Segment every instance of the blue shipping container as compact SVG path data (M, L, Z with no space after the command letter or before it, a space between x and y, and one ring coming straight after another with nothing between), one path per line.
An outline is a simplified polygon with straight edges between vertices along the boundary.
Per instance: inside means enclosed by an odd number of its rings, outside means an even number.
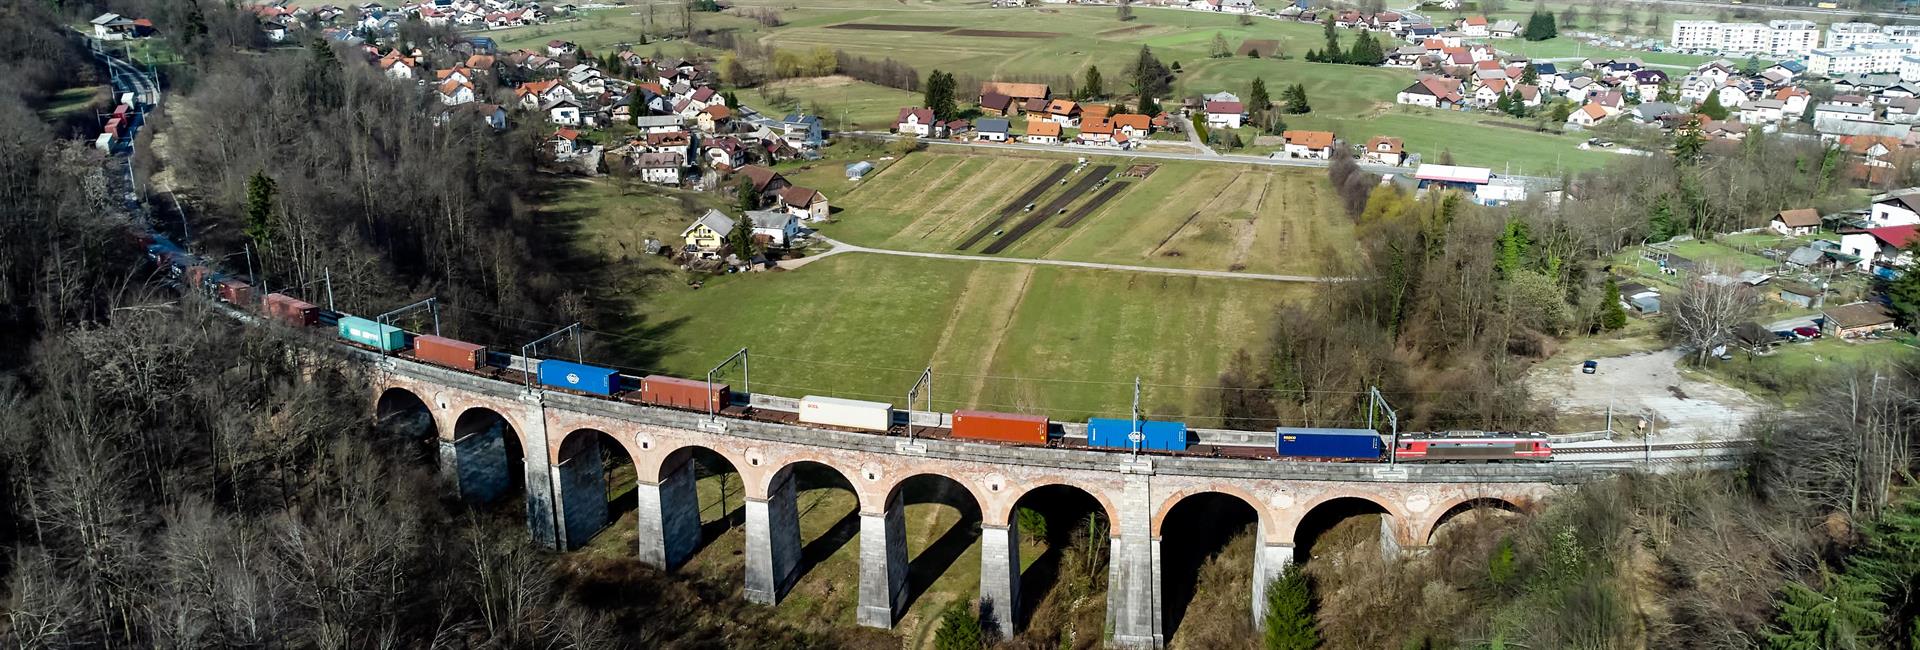
M377 348L384 352L393 352L406 348L406 336L405 331L395 326L383 324L359 317L343 316L338 320L338 333L341 338L357 343Z
M1187 432L1185 423L1141 420L1140 427L1145 439L1141 445L1142 449L1155 450L1182 451L1188 448ZM1089 445L1095 447L1130 449L1134 446L1130 438L1133 422L1127 419L1107 418L1094 418L1089 421L1088 428Z
M612 395L616 388L618 372L616 370L556 360L541 360L538 375L539 382L546 385L602 395Z
M1382 455L1383 446L1380 435L1375 431L1368 429L1324 428L1301 428L1281 427L1276 429L1277 438L1276 449L1281 456L1378 460Z

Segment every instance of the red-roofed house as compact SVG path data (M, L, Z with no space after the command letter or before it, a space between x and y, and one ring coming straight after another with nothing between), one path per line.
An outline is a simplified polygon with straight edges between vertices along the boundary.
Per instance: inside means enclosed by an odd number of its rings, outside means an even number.
M1861 258L1857 268L1862 271L1871 271L1874 265L1897 267L1906 267L1913 259L1904 249L1916 239L1916 233L1920 233L1920 225L1901 225L1843 232L1841 239L1841 253Z
M802 219L810 221L824 221L830 216L830 209L827 197L813 189L797 186L791 186L780 191L779 198L782 209Z
M903 107L899 111L896 123L896 131L901 135L912 135L918 137L929 137L933 135L932 131L935 120L933 111L929 108Z
M1205 103L1206 122L1209 127L1236 129L1241 127L1245 111L1243 103L1232 101L1209 101Z
M1283 132L1285 143L1284 150L1288 157L1295 158L1330 159L1334 152L1335 133L1323 131L1288 130Z
M1397 103L1436 108L1451 108L1463 102L1459 80L1440 76L1426 76L1419 79L1413 84L1399 92L1396 99Z
M1404 160L1405 156L1402 138L1383 136L1375 136L1368 141L1365 150L1364 157L1366 161L1379 164L1392 165L1400 165Z
M1484 38L1490 35L1488 19L1484 16L1471 16L1464 19L1460 26L1460 31L1464 36L1472 38Z
M1600 122L1607 118L1608 112L1601 105L1594 103L1587 103L1578 110L1571 112L1566 121L1567 126L1582 127L1587 127Z
M404 56L397 49L390 52L380 59L376 65L387 77L395 79L415 79L415 60L411 57Z

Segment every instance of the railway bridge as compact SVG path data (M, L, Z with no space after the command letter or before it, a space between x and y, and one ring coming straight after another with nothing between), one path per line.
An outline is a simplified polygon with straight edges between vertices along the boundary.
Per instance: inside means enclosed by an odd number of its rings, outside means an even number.
M1019 530L1013 510L1022 497L1042 488L1083 490L1105 513L1109 536L1107 624L1113 646L1156 649L1164 644L1162 545L1169 513L1185 499L1210 493L1239 499L1257 513L1252 616L1261 619L1263 586L1285 566L1328 511L1354 508L1383 514L1380 538L1384 553L1423 549L1446 519L1480 506L1528 510L1559 487L1585 479L1587 472L1563 465L1388 465L1133 455L1084 449L1016 447L941 439L913 439L708 416L532 387L391 357L374 361L375 416L385 418L407 411L434 427L442 477L467 500L490 501L517 485L525 487L526 522L535 540L553 549L575 549L611 523L602 454L624 449L637 472L637 557L670 571L689 559L703 541L692 454L703 449L729 461L745 485L745 597L768 605L780 601L802 572L795 468L822 465L846 479L858 499L858 623L890 628L909 604L907 551L901 485L924 474L946 477L972 496L980 514L982 618L1005 634L1021 625ZM520 449L518 468L508 445Z

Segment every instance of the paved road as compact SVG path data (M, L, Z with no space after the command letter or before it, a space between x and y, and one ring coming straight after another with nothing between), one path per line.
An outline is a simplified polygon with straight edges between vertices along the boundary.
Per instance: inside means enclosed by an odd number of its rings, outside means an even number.
M1185 124L1184 131L1188 144L1198 152L1210 157L1219 157L1221 154L1211 149L1207 144L1200 140L1190 117L1182 116L1181 118Z
M1137 150L1127 150L1059 145L1039 145L1011 142L1004 143L962 142L922 138L922 143L932 147L967 147L1000 150L1010 149L1061 154L1176 160L1292 167L1307 167L1324 168L1330 164L1329 160L1280 158L1235 154L1212 154L1161 152ZM1560 179L1556 177L1542 177L1500 174L1500 177L1519 180L1534 188L1557 186ZM1368 172L1380 174L1411 174L1415 168L1363 163L1358 166ZM900 137L894 134L877 132L853 131L839 134L852 136L894 140Z
M1069 267L1182 276L1306 283L1342 282L1351 278L1237 272L1171 268L1041 259L996 257L980 255L952 254L870 248L846 243L816 234L815 238L834 246L829 252L796 260L782 261L781 268L794 269L823 258L844 253L863 253L975 262L992 262Z

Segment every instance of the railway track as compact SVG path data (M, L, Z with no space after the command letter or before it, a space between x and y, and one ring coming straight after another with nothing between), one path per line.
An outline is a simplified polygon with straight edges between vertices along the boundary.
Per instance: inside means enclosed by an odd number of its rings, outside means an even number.
M1062 163L1039 182L1025 191L1005 206L993 220L981 228L959 245L956 249L963 250L971 248L981 240L990 235L1010 218L1065 177L1073 169L1070 164Z
M1692 443L1670 443L1647 445L1619 445L1599 447L1556 447L1553 454L1560 456L1586 454L1617 453L1632 453L1650 451L1699 451L1733 449L1746 449L1754 446L1756 442L1749 440L1724 440Z

